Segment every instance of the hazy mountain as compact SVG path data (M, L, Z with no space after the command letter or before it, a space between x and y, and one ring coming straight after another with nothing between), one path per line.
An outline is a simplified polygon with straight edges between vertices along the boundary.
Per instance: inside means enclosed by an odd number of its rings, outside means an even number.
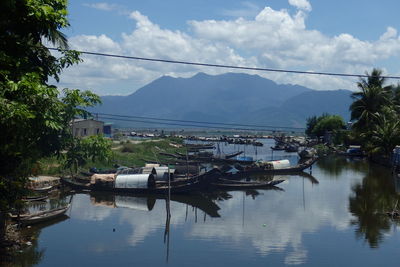
M348 119L348 108L351 102L350 91L343 90L333 91L317 91L296 85L279 85L272 81L256 75L229 73L213 76L201 73L189 78L176 78L165 76L157 79L128 96L102 96L103 104L91 111L104 113L177 119L217 122L253 123L286 126L303 126L307 117L324 113L339 114ZM125 124L120 121L118 125Z

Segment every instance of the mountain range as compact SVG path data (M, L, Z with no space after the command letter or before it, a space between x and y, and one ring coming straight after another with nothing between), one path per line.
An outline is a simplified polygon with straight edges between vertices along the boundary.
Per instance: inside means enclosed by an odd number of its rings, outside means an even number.
M330 91L314 90L298 85L279 84L259 76L240 73L229 73L218 75L211 75L199 73L189 78L176 78L164 76L155 80L127 96L102 96L102 105L95 107L90 111L100 113L161 118L180 120L266 125L277 126L304 127L308 117L325 113L341 115L346 122L349 118L349 113L348 109L351 103L351 90L336 90ZM117 126L124 127L149 127L149 124L108 119L102 119L108 121L113 121Z

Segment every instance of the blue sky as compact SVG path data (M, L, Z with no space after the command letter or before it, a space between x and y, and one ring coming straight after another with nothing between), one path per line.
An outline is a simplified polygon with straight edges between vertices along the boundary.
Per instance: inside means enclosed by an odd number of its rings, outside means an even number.
M69 0L69 16L71 27L63 31L68 35L72 48L89 51L149 57L234 65L299 70L350 73L363 73L375 67L382 68L386 74L394 75L399 74L400 39L397 31L400 27L398 16L400 2L392 0L371 1L345 0L271 0L267 1L199 0L157 0L135 1L122 0L108 1L85 1ZM123 60L95 58L91 56L85 56L83 63L66 71L62 78L61 86L75 87L83 89L91 89L100 94L129 94L151 81L163 75L179 77L189 77L200 71L216 75L230 70L148 63ZM351 79L285 74L250 72L271 79L279 83L288 83L304 85L317 90L323 90L344 88L353 90L356 79Z

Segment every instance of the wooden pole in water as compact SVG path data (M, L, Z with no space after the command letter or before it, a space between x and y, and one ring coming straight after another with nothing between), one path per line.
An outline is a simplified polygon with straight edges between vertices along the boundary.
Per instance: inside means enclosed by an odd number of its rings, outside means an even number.
M186 156L187 170L186 177L188 180L189 173L188 158L188 150L186 145Z
M170 179L170 166L168 163L168 202L170 199L171 194Z

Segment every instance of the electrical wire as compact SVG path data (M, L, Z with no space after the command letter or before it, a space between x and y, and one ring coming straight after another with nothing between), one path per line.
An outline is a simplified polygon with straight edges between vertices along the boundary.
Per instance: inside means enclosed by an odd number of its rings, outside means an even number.
M177 64L191 65L198 66L210 67L223 68L235 69L248 70L260 71L271 72L288 73L297 74L316 75L331 76L352 77L363 78L367 78L370 76L366 74L348 74L344 73L324 72L301 71L297 70L276 69L272 68L249 67L243 66L226 65L220 64L203 63L197 62L183 61L163 59L142 57L130 56L112 54L86 51L72 50L82 54L100 56L106 57L121 58L125 59L146 61L166 63ZM400 79L400 76L379 76L386 79ZM46 47L47 49L61 52L70 50L64 49L60 49L56 48Z
M118 118L107 116L99 115L98 118L103 119L114 120L118 121L131 122L139 122L141 123L162 125L177 126L192 127L197 128L218 129L233 130L254 131L276 131L280 129L279 127L278 127L274 129L262 129L248 128L228 127L218 126L214 126L195 124L186 124L178 123L166 122L162 122L150 121L133 119L123 118ZM284 131L297 132L304 132L304 130L294 129L292 130L286 130Z
M98 113L94 112L94 114L97 114L101 116L110 116L120 118L127 118L142 119L153 120L164 121L179 122L188 123L203 124L216 125L235 126L246 127L267 128L271 128L276 129L274 128L285 129L290 129L302 130L306 129L303 127L299 127L279 126L265 125L243 124L233 123L211 122L200 121L188 120L182 120L170 119L162 118L148 117L140 116L126 115L122 115L103 113Z

